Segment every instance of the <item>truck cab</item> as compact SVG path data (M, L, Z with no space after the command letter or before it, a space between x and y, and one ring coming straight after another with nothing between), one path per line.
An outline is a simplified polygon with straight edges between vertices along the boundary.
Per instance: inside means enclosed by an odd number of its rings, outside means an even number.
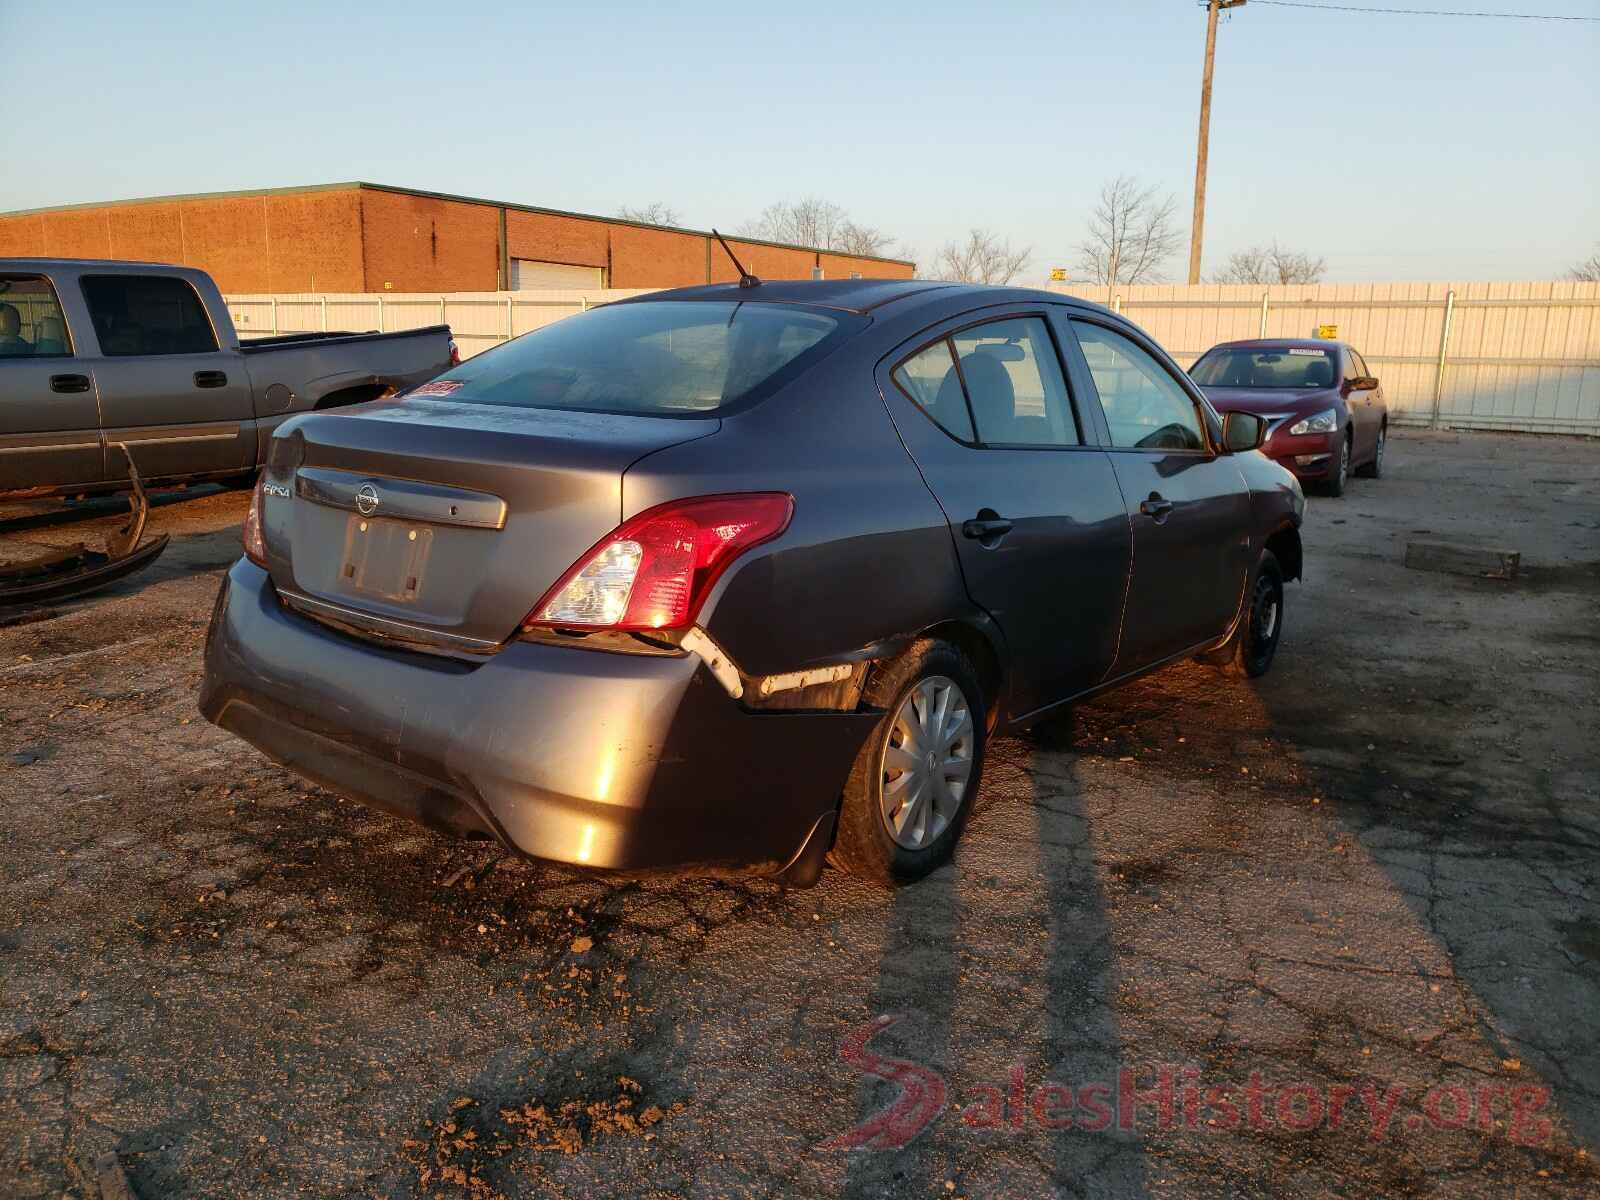
M146 482L169 483L249 477L258 466L271 429L294 412L365 401L418 384L447 368L455 354L447 326L433 326L391 334L319 334L241 343L214 280L199 269L153 263L44 259L0 259L0 494L93 492L127 486L129 460Z

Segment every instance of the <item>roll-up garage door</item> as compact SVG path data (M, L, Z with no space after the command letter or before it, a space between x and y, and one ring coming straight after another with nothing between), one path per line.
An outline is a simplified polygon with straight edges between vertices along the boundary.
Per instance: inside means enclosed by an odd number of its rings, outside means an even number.
M561 289L595 289L603 287L603 268L513 258L510 262L510 287L515 291Z

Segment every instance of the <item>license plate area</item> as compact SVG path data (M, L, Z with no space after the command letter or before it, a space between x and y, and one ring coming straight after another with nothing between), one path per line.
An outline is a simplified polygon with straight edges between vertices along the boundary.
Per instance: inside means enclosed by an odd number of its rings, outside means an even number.
M431 527L401 520L364 517L352 513L347 521L340 572L340 586L346 591L402 604L414 603L423 585L432 548L434 531Z

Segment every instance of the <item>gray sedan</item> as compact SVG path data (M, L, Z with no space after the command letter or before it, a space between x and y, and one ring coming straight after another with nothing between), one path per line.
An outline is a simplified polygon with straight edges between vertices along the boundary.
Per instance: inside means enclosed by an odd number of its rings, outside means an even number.
M1300 575L1302 494L1292 475L1257 452L1263 422L1246 412L1221 420L1183 372L1137 328L1105 309L1050 293L911 281L746 282L654 294L575 316L471 359L397 399L292 418L277 431L245 525L245 556L225 578L207 640L202 712L292 769L346 795L456 833L494 838L529 856L606 868L768 872L800 885L816 881L824 860L887 881L923 875L949 857L980 789L987 738L1046 717L1077 699L1192 655L1253 676L1268 669L1283 629L1284 582Z

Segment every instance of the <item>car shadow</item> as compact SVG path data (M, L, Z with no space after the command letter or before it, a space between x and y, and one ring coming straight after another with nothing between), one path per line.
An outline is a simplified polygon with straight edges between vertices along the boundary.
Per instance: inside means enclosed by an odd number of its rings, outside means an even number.
M991 742L982 796L951 864L892 895L885 946L870 1003L870 1014L900 1018L874 1036L873 1051L936 1071L947 1090L943 1112L902 1148L870 1144L851 1150L844 1196L948 1194L993 1196L1078 1194L1086 1184L1126 1196L1146 1195L1142 1141L1134 1132L1057 1127L1066 1109L1041 1104L1037 1094L1050 1083L1076 1091L1087 1082L1114 1083L1123 1054L1112 1002L1116 986L1115 957L1083 789L1071 757L1019 737ZM873 1079L862 1088L859 1110L865 1123L891 1108L907 1089L892 1080ZM929 939L929 929L948 931L945 937Z

